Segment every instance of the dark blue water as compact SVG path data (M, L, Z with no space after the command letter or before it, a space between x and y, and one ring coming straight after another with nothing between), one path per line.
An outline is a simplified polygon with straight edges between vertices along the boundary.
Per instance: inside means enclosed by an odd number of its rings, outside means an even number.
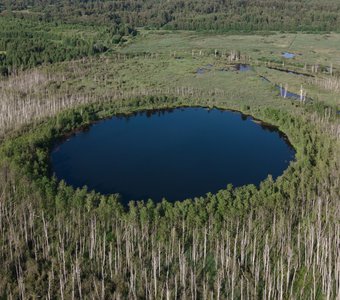
M202 108L180 108L172 110L140 113L132 116L116 116L92 125L89 130L78 133L56 147L51 153L52 167L57 177L76 187L86 186L104 194L121 193L124 202L151 198L158 202L164 197L171 201L180 200L204 195L208 192L215 192L226 187L228 183L238 186L251 183L257 185L270 174L276 179L287 168L295 153L277 130L254 123L252 119L239 113L214 109L210 110Z

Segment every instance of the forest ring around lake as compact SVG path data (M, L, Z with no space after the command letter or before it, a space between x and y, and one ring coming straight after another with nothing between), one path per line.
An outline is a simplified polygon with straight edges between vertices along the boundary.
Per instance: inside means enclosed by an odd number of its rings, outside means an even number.
M74 189L63 181L59 182L56 178L51 176L50 155L51 148L57 140L63 139L66 135L70 135L77 131L81 130L99 120L111 117L116 114L130 114L141 111L165 108L188 107L192 106L211 107L217 107L221 109L229 109L226 105L217 101L199 100L162 97L144 97L106 103L87 105L65 111L32 127L28 126L24 130L24 134L8 139L1 148L2 161L12 166L16 171L33 182L39 193L50 198L52 202L48 205L64 207L78 205L86 206L90 209L99 209L101 201L112 202L121 207L119 194L105 196L93 191L88 191L86 187L79 189ZM271 176L262 182L258 190L253 184L235 188L228 184L227 190L231 190L235 198L239 198L243 194L248 196L240 199L242 207L248 207L247 201L253 201L249 194L255 196L264 193L269 186L278 190L282 190L285 183L301 176L300 171L304 164L315 161L313 147L308 136L303 135L301 129L310 126L310 124L279 110L267 108L252 111L250 107L243 107L243 113L254 116L258 122L263 122L276 126L285 132L297 151L296 161L291 163L287 170L274 182ZM74 203L65 203L62 195L74 195L68 198L78 199ZM202 201L206 196L193 199ZM227 191L222 189L215 196ZM312 139L320 138L319 134Z

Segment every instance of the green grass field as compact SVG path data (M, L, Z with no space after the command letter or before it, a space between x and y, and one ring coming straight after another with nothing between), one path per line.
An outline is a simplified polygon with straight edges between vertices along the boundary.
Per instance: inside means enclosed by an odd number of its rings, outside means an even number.
M128 53L135 52L149 51L168 53L171 51L186 51L191 53L192 49L198 50L227 49L239 50L246 53L254 59L258 59L262 57L270 59L281 59L281 53L287 51L299 54L294 60L295 62L313 64L328 64L333 63L335 66L340 67L340 34L333 33L329 34L305 34L299 33L295 34L283 33L274 33L271 35L237 35L202 33L196 33L184 31L177 31L173 32L167 31L141 31L140 35L135 42L125 47L124 51Z
M274 88L274 84L288 86L289 91L299 94L301 87L307 92L307 96L315 100L334 105L339 105L339 93L315 85L312 78L287 73L271 69L266 66L266 60L282 60L281 53L288 50L300 54L293 59L286 59L284 67L295 71L311 73L312 64L319 64L325 67L332 64L334 71L340 70L339 56L334 55L340 51L340 34L333 34L320 36L309 34L277 34L266 36L248 36L195 34L191 32L181 32L176 34L169 32L156 32L142 31L141 35L131 41L119 51L109 52L100 57L76 61L71 63L66 62L40 68L42 70L63 76L68 79L58 83L58 91L79 92L104 94L115 89L124 90L130 90L134 88L159 88L163 89L181 87L188 87L198 89L203 91L217 89L225 91L229 96L231 103L239 103L243 101L245 105L258 103L262 105L269 104L276 106L286 106L289 100L278 97L279 91ZM252 70L245 72L233 71L231 65L238 61L231 62L220 54L227 53L234 50L239 50L247 59L252 66ZM327 72L319 72L314 76L322 78L330 77ZM270 84L263 81L259 76L264 76L274 83ZM133 58L123 59L124 54L139 55ZM220 50L219 55L215 56L215 49ZM203 69L202 74L198 74L198 69ZM117 53L121 55L117 61ZM304 65L309 66L304 71ZM279 62L275 66L282 66Z

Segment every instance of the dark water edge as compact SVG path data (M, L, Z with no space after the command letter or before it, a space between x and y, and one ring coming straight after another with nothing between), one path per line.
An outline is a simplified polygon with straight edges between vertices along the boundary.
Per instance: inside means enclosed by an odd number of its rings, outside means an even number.
M283 98L287 98L288 99L301 101L301 96L295 93L293 93L285 89L285 87L275 84L274 83L275 88L279 91L279 96ZM269 80L269 79L264 76L260 75L259 76L261 79L262 80L268 83L274 84ZM311 102L314 99L307 97L306 97L305 101Z
M238 63L240 64L235 64L235 66L234 66L236 70L237 71L244 72L251 71L252 69L252 67L248 64L242 64Z
M290 74L304 77L315 77L314 75L306 73L303 73L287 69L285 69L277 67L271 67L269 66L266 68L270 69Z
M63 179L75 188L85 186L103 194L120 193L125 203L131 200L144 200L151 198L157 202L164 197L169 201L173 201L202 196L209 192L214 193L226 187L228 183L238 186L251 183L257 185L271 173L274 179L280 175L294 158L295 153L286 136L274 126L267 124L241 113L227 110L207 109L195 107L153 110L124 114L118 114L109 119L99 121L80 131L74 133L56 144L51 153L51 168L59 180ZM179 151L164 139L161 134L157 137L156 133L149 132L149 136L155 135L156 139L146 139L155 145L146 149L141 147L146 153L156 147L159 139L165 148L160 148L160 152L168 155L163 157L156 152L155 157L151 155L144 157L148 161L148 165L128 156L141 154L125 151L133 146L134 141L138 138L138 134L133 134L128 142L128 147L121 150L120 154L126 157L112 162L111 167L119 168L119 172L109 179L112 168L105 169L110 163L108 157L119 154L114 146L106 159L100 149L95 149L96 137L84 144L84 138L91 136L91 131L96 130L98 135L98 128L103 127L104 132L110 133L110 122L126 124L135 122L135 118L140 119L136 125L144 125L150 130L145 124L150 120L173 116L171 122L165 122L162 129L171 130L171 124L179 123L179 127L188 118L195 118L195 114L204 121L204 114L215 114L211 121L217 123L217 135L206 131L209 126L202 126L194 120L192 126L197 126L205 133L203 141L195 132L196 137L183 151ZM215 143L225 151L234 155L234 161L242 153L247 161L247 145L238 144L242 149L227 150L231 147L226 139L221 142L221 137L227 137L220 125L231 125L236 121L234 125L239 123L236 119L243 123L252 124L252 132L255 125L258 131L276 135L274 144L282 144L278 148L281 152L278 162L272 161L272 169L267 161L266 169L258 174L252 170L250 178L243 178L242 169L247 173L247 164L240 167L232 161L228 163L220 151L213 151L213 147L205 146L206 149L194 152L195 147L199 148L210 142ZM110 143L118 138L108 138L104 135L97 145L103 149ZM183 166L187 163L187 168L183 172L173 167L176 163ZM208 169L212 173L204 178L194 174L204 173L204 169ZM182 158L186 156L185 149L192 154L186 160L192 160L196 163L188 163ZM167 157L171 157L173 162L159 167ZM163 182L157 177L163 172L171 174L166 176L161 175L167 179ZM256 166L256 161L248 160L248 169ZM169 139L174 143L178 142L178 137L169 135ZM147 181L143 173L148 172L154 174ZM243 127L237 140L244 138L245 130ZM254 160L254 153L261 150L252 147L251 152ZM228 117L233 119L232 123L224 122ZM207 164L207 153L213 156ZM94 163L97 159L106 161L106 163ZM184 112L188 112L186 118L179 116ZM234 126L232 136L238 136ZM181 134L182 128L177 128L177 134ZM172 152L166 151L167 147L172 147ZM188 179L196 176L197 181ZM262 161L269 154L261 156ZM228 168L231 163L235 170ZM233 173L238 174L233 181ZM182 136L184 142L189 138ZM127 165L122 164L121 160L126 161ZM132 159L135 165L128 163ZM178 151L174 157L170 155ZM118 130L120 134L126 131ZM87 158L84 152L89 152ZM122 177L126 176L125 183ZM139 126L134 128L139 131ZM98 153L97 157L92 153ZM88 161L88 167L84 166ZM215 129L210 126L210 130ZM139 142L143 141L139 137ZM133 176L136 172L138 176Z

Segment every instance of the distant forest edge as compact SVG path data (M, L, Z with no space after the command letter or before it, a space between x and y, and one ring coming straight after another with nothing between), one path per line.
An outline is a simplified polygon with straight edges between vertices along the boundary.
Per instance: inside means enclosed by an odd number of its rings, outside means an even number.
M6 76L14 70L21 68L28 68L43 64L53 63L85 57L91 56L105 52L117 44L124 43L128 38L136 35L137 31L128 25L113 23L107 26L74 24L67 24L55 22L48 22L42 21L8 17L2 17L0 20L0 75Z
M148 29L191 30L202 31L229 32L243 32L298 31L311 32L340 31L340 2L333 0L316 1L312 0L210 0L206 1L190 0L129 0L125 1L83 0L68 1L64 0L49 0L45 1L31 0L0 0L0 75L5 76L20 68L28 68L47 63L52 63L80 58L99 54L112 49L115 45L124 43L137 34L136 28L141 27Z
M146 26L153 28L192 30L238 31L279 30L288 31L335 31L340 29L340 2L336 0L217 0L129 0L123 1L89 0L77 0L73 1L63 0L0 0L0 14L12 14L35 18L47 21L61 20L74 23L97 24L105 25L112 24L128 24L133 27Z

